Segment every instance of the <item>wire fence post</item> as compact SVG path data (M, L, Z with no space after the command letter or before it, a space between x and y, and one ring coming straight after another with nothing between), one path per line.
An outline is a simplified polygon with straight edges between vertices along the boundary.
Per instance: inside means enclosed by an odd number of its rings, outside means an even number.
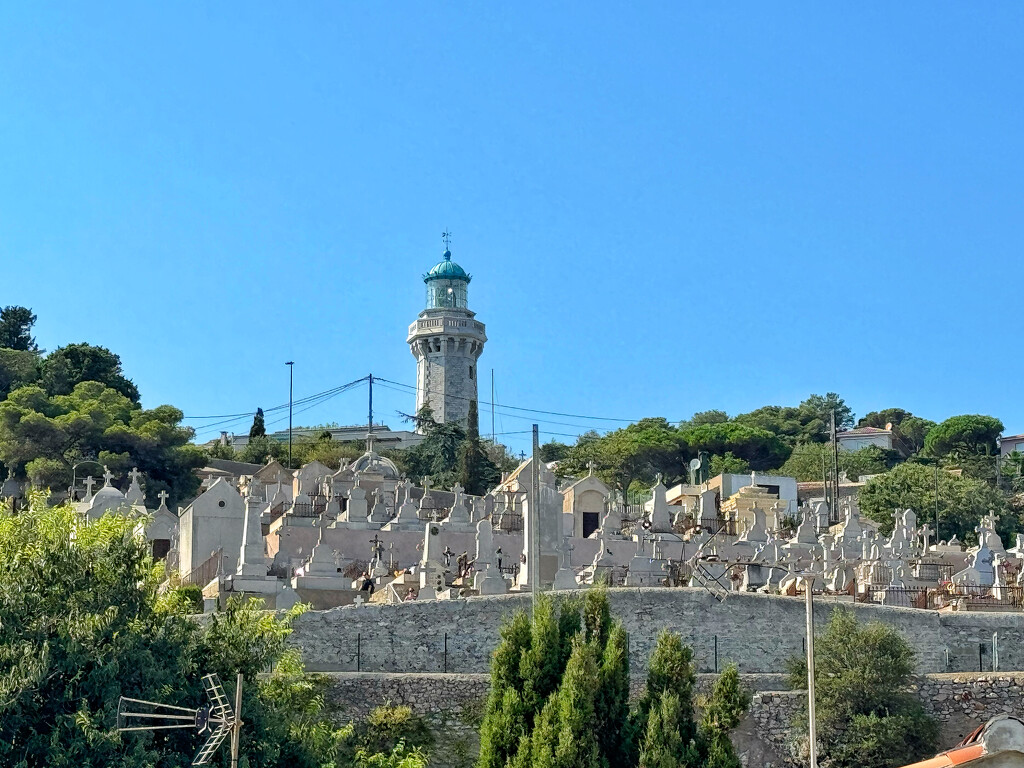
M446 631L444 634L444 642L443 665L443 669L444 673L448 673L448 634Z
M714 669L716 674L718 673L719 669L718 639L716 634L714 637Z
M357 633L357 656L356 660L357 664L357 672L361 672L361 633Z

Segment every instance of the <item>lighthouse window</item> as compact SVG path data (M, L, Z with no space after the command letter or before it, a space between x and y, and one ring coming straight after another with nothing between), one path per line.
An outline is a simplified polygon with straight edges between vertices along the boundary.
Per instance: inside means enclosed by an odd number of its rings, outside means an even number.
M470 365L472 366L469 366L469 377L471 381L474 377L474 366Z

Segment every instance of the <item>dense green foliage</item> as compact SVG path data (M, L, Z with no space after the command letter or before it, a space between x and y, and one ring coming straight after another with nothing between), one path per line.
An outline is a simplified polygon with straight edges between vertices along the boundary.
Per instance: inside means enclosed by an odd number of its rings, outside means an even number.
M242 766L333 768L371 763L357 759L357 751L375 746L357 728L336 729L323 714L324 679L305 674L297 652L284 644L297 609L280 618L260 610L257 602L231 601L226 611L202 626L188 617L192 600L183 589L156 595L162 567L151 562L145 542L135 535L138 519L112 514L86 524L67 506L48 508L38 493L19 515L0 514L0 557L10 566L0 570L0 734L0 764L20 768L148 766L173 768L190 764L197 745L195 734L186 730L120 736L115 730L118 699L122 695L196 707L203 701L200 676L217 672L232 697L236 672L244 673ZM421 768L426 762L418 752L410 765ZM410 752L401 746L397 757L407 759ZM223 753L214 765L226 765ZM273 674L260 676L273 665Z
M815 639L815 680L819 762L822 768L852 768L866 765L889 768L934 754L938 730L935 721L926 715L922 706L908 691L914 670L914 651L895 629L877 622L860 625L850 609L836 608L824 632ZM803 657L790 661L791 683L796 688L806 688L807 670ZM805 719L793 730L806 734Z
M169 490L172 503L193 493L199 484L193 470L205 462L205 452L190 443L192 430L180 426L182 412L167 405L150 410L143 409L121 393L93 380L78 383L70 394L50 396L38 385L23 386L13 391L0 404L0 460L17 473L23 473L39 487L64 488L70 486L74 465L84 460L93 460L106 465L116 474L125 474L135 465L145 474L147 498L154 507L158 491ZM88 471L98 474L98 465L88 465Z
M17 306L8 306L0 310L0 348L31 352L37 352L38 348L32 333L32 328L37 318L35 314L28 308Z
M831 466L833 459L832 445L816 443L808 443L796 447L787 460L778 470L779 474L796 478L798 482L821 482L826 468ZM899 455L876 446L870 446L854 451L839 451L837 456L840 473L844 472L852 482L863 476L884 473L896 463Z
M694 697L696 678L691 649L683 645L679 636L665 631L659 637L650 661L646 688L636 707L629 708L628 638L622 623L612 617L606 591L597 587L588 591L581 602L574 598L540 598L531 621L524 613L516 613L502 628L500 642L492 658L490 692L481 729L481 748L477 768L637 768L731 768L738 765L728 735L750 702L733 667L717 682L700 726L695 722Z
M9 307L0 312L0 460L8 471L37 485L61 491L70 486L73 477L100 473L99 461L121 476L135 466L145 474L147 501L155 507L159 491L168 490L171 504L191 496L199 485L193 470L205 462L205 452L190 443L194 431L181 425L182 411L167 405L151 409L141 408L138 389L124 374L119 357L105 348L82 343L63 346L44 356L30 334L35 317L27 308ZM74 466L87 462L84 472L75 473Z
M938 538L947 540L955 534L961 541L976 542L975 528L981 518L991 510L1001 517L997 524L997 532L1006 540L1013 540L1013 536L1020 528L1019 515L1010 507L1007 496L987 482L964 475L958 475L932 465L905 462L888 473L871 479L861 491L859 501L862 514L880 523L881 532L887 535L893 528L893 514L895 510L911 509L915 511L921 524L927 522L934 527L935 507L938 500Z

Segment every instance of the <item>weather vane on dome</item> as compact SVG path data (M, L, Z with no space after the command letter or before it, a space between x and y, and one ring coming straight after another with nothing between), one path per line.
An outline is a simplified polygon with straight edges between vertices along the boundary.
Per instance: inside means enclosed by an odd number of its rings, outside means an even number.
M444 243L446 252L450 252L450 243L451 235L450 230L446 230L442 235L443 243Z

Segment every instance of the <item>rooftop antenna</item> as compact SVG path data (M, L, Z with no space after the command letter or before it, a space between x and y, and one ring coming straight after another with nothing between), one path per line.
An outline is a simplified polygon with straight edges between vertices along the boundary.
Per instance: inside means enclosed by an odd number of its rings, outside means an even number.
M217 674L208 674L201 679L209 701L198 708L188 708L121 696L119 703L116 729L120 732L165 730L172 729L194 729L199 735L208 734L207 738L199 748L191 764L195 766L207 765L226 738L231 735L231 768L238 768L239 737L242 721L240 717L243 676L240 672L237 677L235 704L233 710Z

